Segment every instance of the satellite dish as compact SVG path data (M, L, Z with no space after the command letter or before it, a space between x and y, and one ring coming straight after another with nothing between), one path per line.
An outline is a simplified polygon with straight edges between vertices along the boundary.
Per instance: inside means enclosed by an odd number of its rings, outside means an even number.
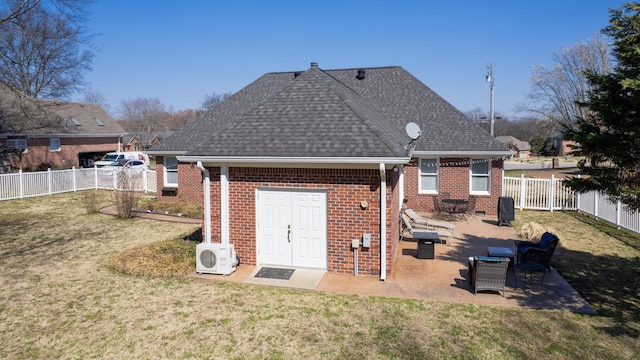
M420 128L416 123L410 122L406 125L405 131L406 130L407 135L413 140L415 140L420 137L422 133Z

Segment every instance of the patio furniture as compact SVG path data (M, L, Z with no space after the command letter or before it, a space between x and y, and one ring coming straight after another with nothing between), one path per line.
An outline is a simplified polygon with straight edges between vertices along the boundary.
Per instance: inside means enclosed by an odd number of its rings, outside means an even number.
M545 232L538 242L524 241L516 240L515 243L517 250L517 255L518 263L525 262L533 262L541 264L546 268L550 270L550 260L559 242L559 238L555 235L549 232Z
M441 207L442 211L448 215L452 219L457 220L462 219L466 219L466 213L468 212L469 204L468 199L454 199L448 198L450 199L441 199Z
M433 232L426 232L422 233L419 233L416 238L417 242L417 259L435 259L435 248L434 243L439 240L437 233Z
M441 237L449 238L453 235L449 232L444 230L437 230L421 228L413 228L410 218L406 214L401 212L400 217L401 225L400 240L404 240L405 231L409 231L413 238L418 238L421 236L428 236L426 235L420 235L427 233L436 233L438 236L437 242L438 241L442 243Z
M509 262L507 258L501 257L477 256L468 258L468 271L471 287L476 295L478 291L494 291L501 292L504 297L507 270Z
M409 208L404 208L402 211L408 216L413 226L423 226L427 228L442 228L452 230L455 228L455 225L449 222L442 221L438 221L422 217L416 213L413 209Z

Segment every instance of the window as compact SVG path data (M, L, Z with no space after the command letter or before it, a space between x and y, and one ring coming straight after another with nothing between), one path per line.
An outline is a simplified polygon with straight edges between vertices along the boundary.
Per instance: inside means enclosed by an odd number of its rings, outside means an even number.
M171 186L178 187L178 162L176 157L163 157L164 173L164 186Z
M419 193L437 193L439 188L439 165L437 159L420 159L419 162Z
M61 145L60 139L58 138L50 138L50 150L51 152L60 151Z
M25 139L7 139L7 147L11 149L23 149L23 153L27 153L27 140Z
M471 170L471 185L470 194L489 194L491 181L490 176L490 169L491 171L490 161L486 160L472 160L470 168Z

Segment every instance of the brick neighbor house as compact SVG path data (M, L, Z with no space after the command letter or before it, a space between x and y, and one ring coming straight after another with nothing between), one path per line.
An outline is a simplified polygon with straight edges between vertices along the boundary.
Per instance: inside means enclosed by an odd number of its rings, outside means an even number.
M121 140L126 132L100 105L95 104L24 98L4 90L0 92L0 106L5 116L0 127L0 145L15 150L6 156L12 168L23 169L38 169L55 168L60 169L93 165L93 160L98 159L107 152L121 150Z
M476 210L495 216L502 180L502 158L512 154L507 148L401 67L324 70L314 62L307 71L270 73L264 75L149 150L157 159L159 197L166 200L199 202L205 211L203 233L213 241L233 244L243 264L316 268L339 273L352 273L354 269L352 241L371 234L371 247L358 249L358 273L385 278L392 270L399 232L399 211L405 196L409 206L419 210L433 210L433 198L444 191L457 198L477 197ZM404 131L410 121L421 127L422 135L414 142Z

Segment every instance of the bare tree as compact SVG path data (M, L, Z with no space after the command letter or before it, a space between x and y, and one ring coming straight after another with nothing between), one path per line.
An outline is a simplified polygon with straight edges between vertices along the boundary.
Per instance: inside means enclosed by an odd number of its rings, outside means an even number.
M105 111L109 112L110 110L110 106L107 101L107 100L103 94L97 91L90 89L85 92L83 101L86 103L99 104Z
M598 34L587 41L573 46L567 47L553 53L552 58L554 65L550 68L541 65L532 67L531 86L531 91L528 97L532 104L523 106L525 110L540 114L541 116L555 120L571 129L575 123L576 119L585 117L586 108L579 106L577 102L583 103L588 100L588 94L591 88L584 75L586 71L602 74L609 73L613 66L613 61L609 51L609 40L603 35Z
M226 93L222 94L219 94L213 93L210 95L205 95L205 97L202 104L202 108L206 111L210 110L211 109L232 95L231 91Z
M125 128L129 130L133 136L137 137L144 151L148 148L153 138L153 132L160 129L164 130L167 115L166 106L158 98L137 98L132 100L125 100L121 102L120 112L123 119L129 123Z
M6 22L16 19L28 12L40 3L40 0L16 0L14 1L7 1L3 3L0 3L0 26Z
M91 47L92 36L85 34L84 24L87 19L87 8L88 0L52 0L50 1L40 1L32 5L29 10L0 25L0 82L13 90L34 98L64 99L83 88L84 82L84 74L91 69L93 54ZM25 1L12 0L7 2L9 9L19 8Z

